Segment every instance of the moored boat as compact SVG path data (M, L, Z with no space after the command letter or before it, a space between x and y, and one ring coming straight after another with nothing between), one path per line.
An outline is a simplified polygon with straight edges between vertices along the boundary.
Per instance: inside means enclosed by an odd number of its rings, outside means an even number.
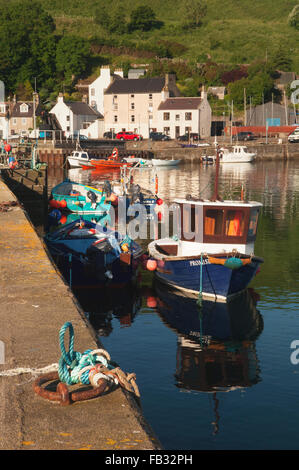
M65 210L79 214L103 214L109 212L111 206L111 202L106 202L106 196L101 189L93 188L79 183L73 182L69 180L65 180L53 188L51 192L51 198L49 202L50 207L57 209Z
M174 203L176 207L177 233L176 237L153 240L148 247L149 255L155 262L155 274L159 280L180 290L191 296L217 300L226 302L230 297L243 291L249 284L257 272L263 260L254 255L254 244L257 233L258 219L262 204L254 201L236 200L221 200L218 195L219 152L217 151L215 190L212 200L198 200L189 196L184 199L175 199Z
M78 219L61 227L45 236L45 242L52 256L63 275L72 287L88 286L93 287L108 282L125 283L131 281L135 273L138 266L138 259L143 253L142 248L134 241L126 235L124 236L101 225L79 217Z
M247 146L236 145L232 147L232 151L226 148L221 148L220 151L220 162L223 163L244 163L251 162L255 159L256 155L257 154L253 152L249 152Z
M83 165L86 166L91 167L90 160L91 162L91 156L90 158L89 154L85 151L76 150L71 153L71 155L67 157L67 160L70 166L74 168L82 167Z

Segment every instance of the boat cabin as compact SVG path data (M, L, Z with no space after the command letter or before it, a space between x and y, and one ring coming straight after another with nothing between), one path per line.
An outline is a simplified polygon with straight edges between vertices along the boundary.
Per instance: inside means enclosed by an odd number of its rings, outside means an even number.
M83 151L73 151L71 155L72 158L80 159L88 161L89 159L89 157L87 153Z
M251 254L254 250L254 243L256 238L259 214L262 204L258 202L218 201L190 201L178 199L174 201L179 209L177 218L178 228L178 236L181 243L191 245L196 245L197 249L199 244L202 251L209 252L228 252L234 249L246 254ZM193 247L189 246L189 250L193 251Z
M232 147L232 151L230 151L226 148L220 149L225 153L233 153L239 155L237 154L247 153L247 149L248 150L246 146L244 146L236 145Z

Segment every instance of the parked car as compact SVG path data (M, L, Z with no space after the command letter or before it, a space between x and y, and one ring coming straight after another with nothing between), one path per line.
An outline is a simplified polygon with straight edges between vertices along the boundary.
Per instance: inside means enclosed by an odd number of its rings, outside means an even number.
M178 137L178 140L181 141L199 141L200 139L200 137L198 133L187 133L183 135Z
M171 140L169 136L160 132L150 132L149 136L151 140L156 141L166 141Z
M240 132L234 135L233 136L233 140L242 141L246 141L255 139L254 138L254 134L252 132L248 131L242 131L244 132Z
M132 132L124 131L122 132L118 132L116 135L116 139L123 140L131 140L138 141L136 140L141 140L144 138L140 135Z
M116 133L111 131L108 131L104 133L103 136L104 138L111 139L115 139Z
M299 127L298 127L288 135L288 142L292 143L297 142L299 142Z

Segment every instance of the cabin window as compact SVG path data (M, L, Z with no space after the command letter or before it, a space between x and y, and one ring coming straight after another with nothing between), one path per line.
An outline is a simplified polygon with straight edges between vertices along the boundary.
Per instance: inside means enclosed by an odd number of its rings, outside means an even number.
M87 154L86 153L82 153L81 156L81 158L86 159L87 159Z
M249 222L248 239L250 239L255 238L257 231L258 220L259 210L260 209L256 208L251 210L250 218Z
M224 212L223 210L209 209L207 209L205 214L204 227L204 234L207 235L221 235L222 233L223 219Z
M244 232L244 223L245 219L244 216L244 212L239 210L229 210L227 213L225 225L225 235L228 236L243 236Z
M79 153L77 152L75 152L74 157L79 157Z

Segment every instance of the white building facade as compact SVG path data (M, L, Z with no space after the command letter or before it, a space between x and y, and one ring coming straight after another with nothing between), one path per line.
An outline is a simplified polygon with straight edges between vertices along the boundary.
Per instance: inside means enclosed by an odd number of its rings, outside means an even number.
M158 130L168 135L174 139L189 133L198 133L201 138L208 138L211 134L211 128L212 114L210 105L207 99L207 94L203 91L200 97L181 97L169 98L161 103L158 109Z
M90 106L98 112L102 114L104 113L104 93L105 91L113 81L115 79L119 78L123 78L123 73L122 69L116 69L112 75L109 66L103 66L101 68L99 77L90 84L88 88L88 102Z
M143 138L148 138L150 131L157 131L159 126L158 109L161 102L166 100L170 96L179 96L179 92L175 83L175 76L168 74L164 77L115 80L104 93L104 115L105 131L111 131L115 133L122 131L131 131L142 135Z
M90 107L87 103L83 102L65 102L62 94L60 93L57 99L57 102L53 108L51 109L50 113L55 115L58 122L62 130L65 133L66 137L77 135L80 132L87 129L93 123L97 120L104 117L99 113ZM98 138L101 136L97 134L97 137L92 138Z

